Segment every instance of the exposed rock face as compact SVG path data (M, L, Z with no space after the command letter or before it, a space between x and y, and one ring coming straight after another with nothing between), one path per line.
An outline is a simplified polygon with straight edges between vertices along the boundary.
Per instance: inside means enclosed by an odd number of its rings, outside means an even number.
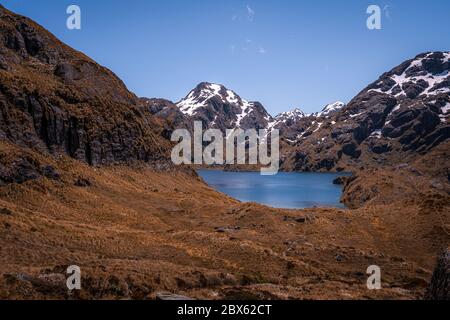
M42 165L34 159L30 157L17 157L12 163L5 165L4 163L0 163L0 186L11 183L23 183L30 180L34 180L42 176L46 177L53 180L59 180L59 174L52 166L46 165Z
M430 300L450 300L450 249L446 249L448 250L439 258L438 263L434 271L432 279L430 285L426 294L425 299Z
M297 139L299 135L305 131L310 125L312 121L310 117L301 110L297 108L291 111L282 113L274 117L273 121L269 125L269 130L274 129L280 130L280 134L288 143Z
M321 117L312 122L308 128L293 142L294 148L284 150L284 162L282 166L285 170L317 171L353 169L369 166L383 166L412 161L419 155L424 154L450 138L449 112L450 108L450 53L435 52L418 55L415 59L407 61L389 72L384 74L375 82L362 91L346 106L327 118Z
M186 129L193 133L193 123L192 119L184 114L174 103L168 100L162 99L155 99L141 98L141 108L145 111L143 112L148 112L158 118L163 119L164 127L163 136L168 139L170 139L173 131L177 129Z
M138 100L112 72L100 66L84 55L66 46L44 29L27 18L16 15L0 6L0 137L16 145L54 154L63 153L93 165L140 160L148 161L166 158L169 144L167 140L161 137L163 129L159 121L149 114L141 112ZM24 161L20 166L26 168Z

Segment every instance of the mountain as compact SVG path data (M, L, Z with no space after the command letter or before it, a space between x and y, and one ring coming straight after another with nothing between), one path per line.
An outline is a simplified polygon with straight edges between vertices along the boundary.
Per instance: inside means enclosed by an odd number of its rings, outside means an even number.
M205 82L201 83L182 100L175 104L166 101L147 99L150 113L162 119L169 119L174 128L192 128L192 121L202 121L205 128L217 128L223 131L230 128L280 130L281 139L282 169L289 171L330 171L351 170L355 168L387 166L411 161L428 152L449 138L450 85L449 64L450 52L432 52L422 54L401 64L390 71L385 73L376 81L363 90L346 105L339 101L326 105L321 112L306 114L299 108L271 117L260 103L247 101L222 85Z
M170 101L165 99L150 98L140 98L140 108L145 112L149 113L154 116L162 120L164 127L163 137L170 139L173 131L177 129L187 129L192 133L194 129L192 118L186 115L179 109L177 105Z
M202 82L183 99L176 104L181 112L193 121L202 121L205 128L214 128L221 129L224 133L226 129L236 128L247 129L265 129L272 120L272 118L265 109L259 102L249 102L243 99L233 91L228 89L222 85Z
M163 128L160 120L140 110L138 98L130 92L119 78L109 70L99 65L83 54L65 45L40 26L27 18L14 14L0 6L0 137L2 142L52 155L64 154L92 165L129 162L135 160L151 161L168 158L170 143L162 136ZM3 168L0 180L5 181L13 181L14 170L10 171ZM16 163L16 168L24 167L31 168L35 166L32 161L22 159Z
M306 114L301 110L297 108L292 111L282 113L276 116L273 122L269 124L269 130L273 128L280 130L280 136L284 138L290 144L294 143L303 136L306 130L310 128L315 123L320 123L322 118L326 119L337 113L341 109L346 105L342 102L335 102L324 107L321 112L310 114Z
M316 120L323 118L328 118L344 107L345 103L337 102L328 105L320 112L312 114L306 114L298 108L272 117L259 102L249 102L241 98L238 94L222 85L206 82L202 82L183 99L176 104L164 99L154 99L142 98L141 101L144 107L152 114L162 119L167 120L172 128L186 128L193 131L193 121L203 121L203 128L216 128L222 130L237 128L246 129L267 129L269 132L274 129L280 130L280 135L288 142L294 141Z
M450 136L449 114L450 106L450 52L433 52L422 54L403 63L385 74L358 94L349 104L326 117L318 118L296 140L294 150L284 150L284 170L314 171L319 170L352 170L359 167L393 165L411 161L447 141Z
M345 103L338 101L333 103L332 103L325 106L322 111L317 113L313 113L312 116L318 118L328 118L334 115L343 108L345 107Z

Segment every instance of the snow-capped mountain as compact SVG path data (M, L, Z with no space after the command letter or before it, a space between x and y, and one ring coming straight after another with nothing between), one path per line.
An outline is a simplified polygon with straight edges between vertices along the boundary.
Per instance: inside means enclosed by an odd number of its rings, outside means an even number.
M246 129L266 129L269 131L276 129L280 130L280 135L288 140L295 140L315 120L318 124L321 118L325 118L331 116L344 107L344 103L340 102L336 102L328 105L320 112L312 114L307 114L298 108L291 111L281 113L273 118L259 102L250 102L241 98L238 94L222 85L206 82L202 82L195 88L189 92L187 96L176 104L160 99L141 99L149 112L162 118L168 119L174 127L183 127L191 130L194 121L203 121L203 128L216 128L222 130L237 128Z
M291 111L281 113L274 117L272 121L268 125L268 130L270 133L273 129L277 129L280 131L280 135L288 141L294 141L299 134L304 131L305 128L309 122L309 115L304 113L301 109L297 108Z
M295 151L285 150L284 169L291 170L345 170L360 166L372 165L377 166L411 161L419 155L427 152L450 140L450 125L449 121L450 109L450 52L432 52L422 54L383 74L379 79L359 93L346 107L341 104L327 106L321 114L321 118L316 118L294 141Z
M406 97L412 99L420 96L424 97L435 96L444 93L450 93L449 85L450 53L434 52L417 56L415 59L406 62L385 75L369 87L370 92L384 93L395 97L402 98Z
M205 82L202 82L186 96L186 97L176 104L181 112L194 121L203 121L205 127L212 128L217 128L224 131L231 128L254 129L261 129L266 128L273 119L259 102L249 102L243 99L233 91L228 89L222 85Z
M316 124L318 126L326 119L334 115L346 105L342 102L338 101L339 102L332 103L325 106L322 111L310 114L306 114L301 110L297 108L291 111L282 113L276 116L273 121L269 125L269 131L273 129L279 129L282 137L286 139L286 141L290 143L295 142L302 137L307 129Z
M325 106L322 111L317 113L314 113L311 115L317 118L324 117L328 117L332 116L338 112L340 110L345 107L345 103L341 102L342 101L339 101L332 103Z
M281 113L274 118L277 122L282 122L286 123L289 122L293 122L305 117L308 116L308 115L298 108L295 109L291 111Z
M434 52L422 54L385 73L376 81L363 90L346 105L340 101L326 105L321 112L306 114L299 108L271 117L260 103L244 100L233 91L221 85L205 82L200 84L182 100L176 104L153 99L146 106L149 111L163 119L169 119L176 128L187 128L196 120L202 121L205 128L217 128L223 131L234 128L280 130L281 141L282 169L287 170L307 171L348 170L360 166L381 166L411 160L419 154L425 153L450 139L450 52Z

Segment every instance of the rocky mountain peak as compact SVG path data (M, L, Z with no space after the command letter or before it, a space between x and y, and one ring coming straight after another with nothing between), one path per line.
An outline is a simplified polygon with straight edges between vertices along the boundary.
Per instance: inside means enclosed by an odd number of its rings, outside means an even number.
M327 105L323 108L321 112L311 114L313 115L311 116L318 117L329 117L335 114L340 110L345 107L345 103L341 102L342 101L338 101Z
M283 122L290 121L295 121L299 119L303 118L307 116L301 109L297 108L294 109L294 110L286 112L281 113L276 116L274 120L279 121L285 121Z
M241 99L234 91L228 89L223 85L206 82L201 82L195 89L191 90L187 96L179 102L178 101L177 105L184 114L191 116L195 114L199 109L207 107L210 100L214 99L216 103L220 103L241 106L243 109L251 106L251 103Z
M212 127L224 130L232 128L241 128L243 129L254 128L258 129L267 127L272 118L261 104L257 102L250 102L243 99L233 91L222 85L206 82L201 82L197 87L190 91L186 97L176 104L181 112L195 121L203 121L206 127Z

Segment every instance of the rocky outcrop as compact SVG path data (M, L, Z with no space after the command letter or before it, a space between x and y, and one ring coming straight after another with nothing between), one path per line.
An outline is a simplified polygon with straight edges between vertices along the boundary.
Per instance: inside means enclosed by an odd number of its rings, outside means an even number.
M169 143L162 136L163 128L159 120L140 109L139 101L112 72L100 66L84 55L66 46L40 26L28 19L14 14L0 6L0 134L0 138L17 145L52 154L65 154L93 165L97 165L137 160L150 161L167 158ZM26 168L24 161L20 166Z
M34 180L44 176L52 180L59 180L60 175L55 169L55 168L49 165L42 165L34 159L29 157L19 157L13 161L10 165L6 166L2 163L0 163L0 186L11 183L16 183L20 184L30 180Z
M166 139L170 139L173 131L177 129L186 129L193 133L193 121L187 116L182 112L179 109L174 103L168 100L162 99L156 99L140 98L141 108L145 113L149 113L154 116L158 118L162 121L164 127L163 131L163 135Z
M439 259L436 267L433 274L432 279L426 294L425 299L428 300L450 300L450 249L447 249Z
M313 120L310 116L306 114L300 109L297 108L293 110L288 112L284 112L275 116L273 120L269 125L269 129L278 129L281 137L287 142L291 143L297 139L311 124Z

